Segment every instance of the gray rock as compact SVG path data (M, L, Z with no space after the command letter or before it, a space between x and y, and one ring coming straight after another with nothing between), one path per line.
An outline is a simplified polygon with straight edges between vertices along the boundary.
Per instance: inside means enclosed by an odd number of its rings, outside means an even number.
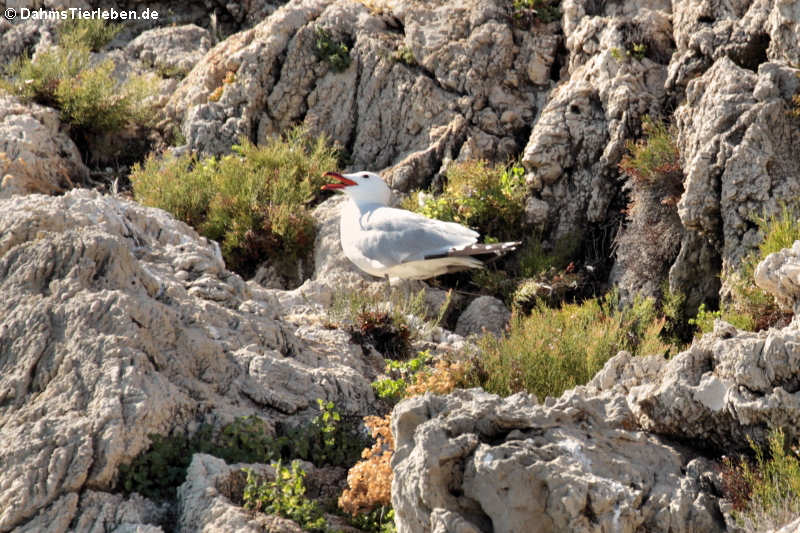
M394 409L391 427L396 440L393 468L392 501L399 533L442 531L494 532L605 531L724 531L716 497L710 491L706 479L714 476L709 461L692 459L691 454L652 435L628 429L634 418L619 395L590 396L580 387L545 406L523 393L503 399L478 390L458 391L443 397L428 395L404 401Z
M796 316L800 310L800 241L795 241L792 247L768 255L757 267L755 273L755 284L772 294L778 303L785 308L793 311Z
M726 57L722 57L704 74L688 84L686 102L676 112L677 140L685 175L684 192L678 204L678 215L690 235L685 236L670 275L670 286L687 294L710 296L708 292L715 286L717 273L708 265L721 265L724 272L736 269L742 257L758 244L761 237L751 217L778 213L781 202L800 194L800 161L796 156L796 147L789 139L796 127L786 110L800 83L795 69L773 63L762 63L756 73L738 66Z
M0 198L7 198L14 195L34 193L52 194L62 192L82 183L88 178L89 171L82 161L77 147L68 135L66 128L60 123L58 111L36 104L24 104L14 97L0 92Z
M187 74L211 47L211 35L207 30L192 24L183 26L159 28L143 32L125 46L124 50L127 55L142 62L158 71L172 76Z
M481 335L485 333L491 333L497 336L503 335L511 315L511 314L502 301L492 296L481 296L471 302L458 318L455 330L456 334L466 337L470 335Z
M282 309L271 293L225 270L219 248L164 212L86 190L73 190L60 197L29 195L0 200L0 346L0 439L4 444L0 453L0 530L10 530L38 516L57 516L68 525L77 515L75 496L87 489L108 491L114 486L118 468L149 446L148 434L188 431L196 419L226 423L238 416L256 414L270 423L314 405L317 397L334 401L342 413L367 414L374 399L370 384L370 365L344 332L327 330L320 321L295 324L277 317Z

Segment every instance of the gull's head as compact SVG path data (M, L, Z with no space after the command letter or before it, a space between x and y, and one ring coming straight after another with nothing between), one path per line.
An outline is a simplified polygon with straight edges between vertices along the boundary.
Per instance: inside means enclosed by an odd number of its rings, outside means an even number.
M340 182L321 186L323 190L335 190L343 192L349 196L358 204L366 204L373 203L383 205L388 205L391 200L391 190L386 184L380 176L374 173L365 171L361 171L344 175L334 172L327 172L324 176L334 178Z

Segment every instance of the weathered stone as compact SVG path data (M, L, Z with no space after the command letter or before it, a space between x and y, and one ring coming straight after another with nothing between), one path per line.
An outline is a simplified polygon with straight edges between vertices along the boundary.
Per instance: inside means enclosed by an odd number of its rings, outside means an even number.
M456 325L455 332L460 335L466 337L470 335L481 335L485 333L491 333L497 336L503 335L511 315L511 314L501 300L491 296L481 296L472 301L462 313L459 317Z

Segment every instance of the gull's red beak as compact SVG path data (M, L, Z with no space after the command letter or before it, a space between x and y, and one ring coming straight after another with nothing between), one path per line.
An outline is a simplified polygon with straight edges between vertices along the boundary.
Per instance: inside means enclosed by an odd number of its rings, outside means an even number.
M346 178L340 174L335 172L327 172L323 175L326 177L331 177L336 179L340 181L341 183L326 184L321 187L322 190L333 190L342 189L349 186L354 186L358 184L354 181Z

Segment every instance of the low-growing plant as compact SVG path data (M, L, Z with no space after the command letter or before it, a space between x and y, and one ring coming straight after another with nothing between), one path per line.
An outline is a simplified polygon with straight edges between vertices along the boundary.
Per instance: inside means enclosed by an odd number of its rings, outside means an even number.
M647 183L662 179L667 175L681 171L678 149L674 134L664 122L645 115L642 120L643 139L638 141L628 141L626 145L628 152L622 159L619 165L620 169L635 180Z
M733 515L739 525L743 526L746 531L757 531L776 530L800 516L800 456L797 446L787 449L784 432L778 428L769 433L766 451L752 441L750 443L755 455L754 464L742 458L736 463L729 459L723 465L723 480L726 495L733 503Z
M466 378L467 385L482 387L489 392L504 395L525 391L535 394L540 398L559 395L565 390L587 382L599 371L608 359L624 349L634 354L670 354L676 349L659 339L666 321L658 312L654 299L637 299L631 307L619 309L617 295L611 293L602 298L596 298L573 304L564 304L559 308L550 308L541 303L527 316L513 316L509 334L500 339L488 334L480 340L481 354L471 359Z
M389 313L384 311L372 311L364 310L356 318L356 326L350 329L352 339L361 345L370 344L385 357L405 357L410 349L410 331L408 325L403 321L395 321Z
M528 24L534 21L539 21L546 24L558 20L561 14L558 0L512 0L512 12L514 20L518 23Z
M333 71L338 72L343 71L349 67L351 60L349 53L349 47L343 42L336 41L331 37L330 33L321 26L315 27L315 53L318 58L328 63Z
M721 319L733 325L738 329L750 331L754 329L755 325L753 317L749 315L732 312L730 309L713 311L706 308L706 304L701 304L695 317L688 320L689 324L697 328L697 335L702 335L713 331L714 323L715 319Z
M452 164L446 172L447 183L442 194L436 197L431 194L416 192L404 202L404 207L418 212L428 217L446 221L456 222L471 227L487 237L487 242L513 240L519 238L519 230L524 224L524 206L525 184L523 167L515 164L510 166L492 165L482 160L471 160Z
M364 423L370 430L372 436L375 441L371 447L366 449L362 453L362 460L349 470L347 478L348 487L339 498L339 506L346 512L352 515L356 515L370 512L376 509L388 509L391 505L391 486L393 474L390 462L394 449L394 439L390 429L391 415L387 414L383 417L369 416L364 418Z
M122 29L122 24L108 24L105 20L97 18L70 18L61 21L57 27L57 33L61 44L67 46L78 44L88 47L92 52L98 52L110 42Z
M432 360L432 356L429 351L425 350L419 352L417 356L406 361L394 360L390 359L386 360L386 366L385 371L388 377L374 381L372 384L373 389L378 397L392 401L401 399L405 396L407 384L413 382L416 374L423 370L426 366Z
M365 438L361 436L356 423L352 421L345 421L331 401L326 402L321 399L317 399L317 403L320 413L309 424L295 427L288 427L283 431L284 435L280 439L281 456L285 459L300 459L307 460L317 465L349 466L355 463L365 445Z
M409 66L415 66L417 63L416 59L410 47L404 45L399 47L392 55L392 57L394 60Z
M326 532L328 528L321 507L305 495L306 491L304 479L306 474L300 467L298 461L293 461L290 467L286 467L279 461L272 464L275 471L275 479L270 481L264 480L248 469L246 483L243 496L245 508L255 511L270 514L275 514L297 522L304 530L314 532Z
M191 155L176 157L168 156L161 161L151 156L143 165L135 164L131 176L135 198L143 204L164 209L197 229L203 235L219 242L228 267L245 276L251 276L261 262L270 261L286 279L296 282L298 261L306 259L311 250L314 238L314 228L307 205L319 198L320 187L324 182L323 173L337 167L337 153L324 136L313 138L304 128L294 128L286 136L270 138L262 147L245 140L233 147L234 153L220 158L201 158Z
M91 50L103 46L119 29L104 25L103 21L67 22L59 26L59 44L38 52L34 58L24 55L11 62L6 68L2 84L5 89L25 101L33 101L59 109L62 120L80 131L99 132L114 130L131 123L145 125L152 119L151 107L147 99L152 92L154 80L146 76L134 76L122 84L113 78L114 62L107 60L96 64L91 61Z

